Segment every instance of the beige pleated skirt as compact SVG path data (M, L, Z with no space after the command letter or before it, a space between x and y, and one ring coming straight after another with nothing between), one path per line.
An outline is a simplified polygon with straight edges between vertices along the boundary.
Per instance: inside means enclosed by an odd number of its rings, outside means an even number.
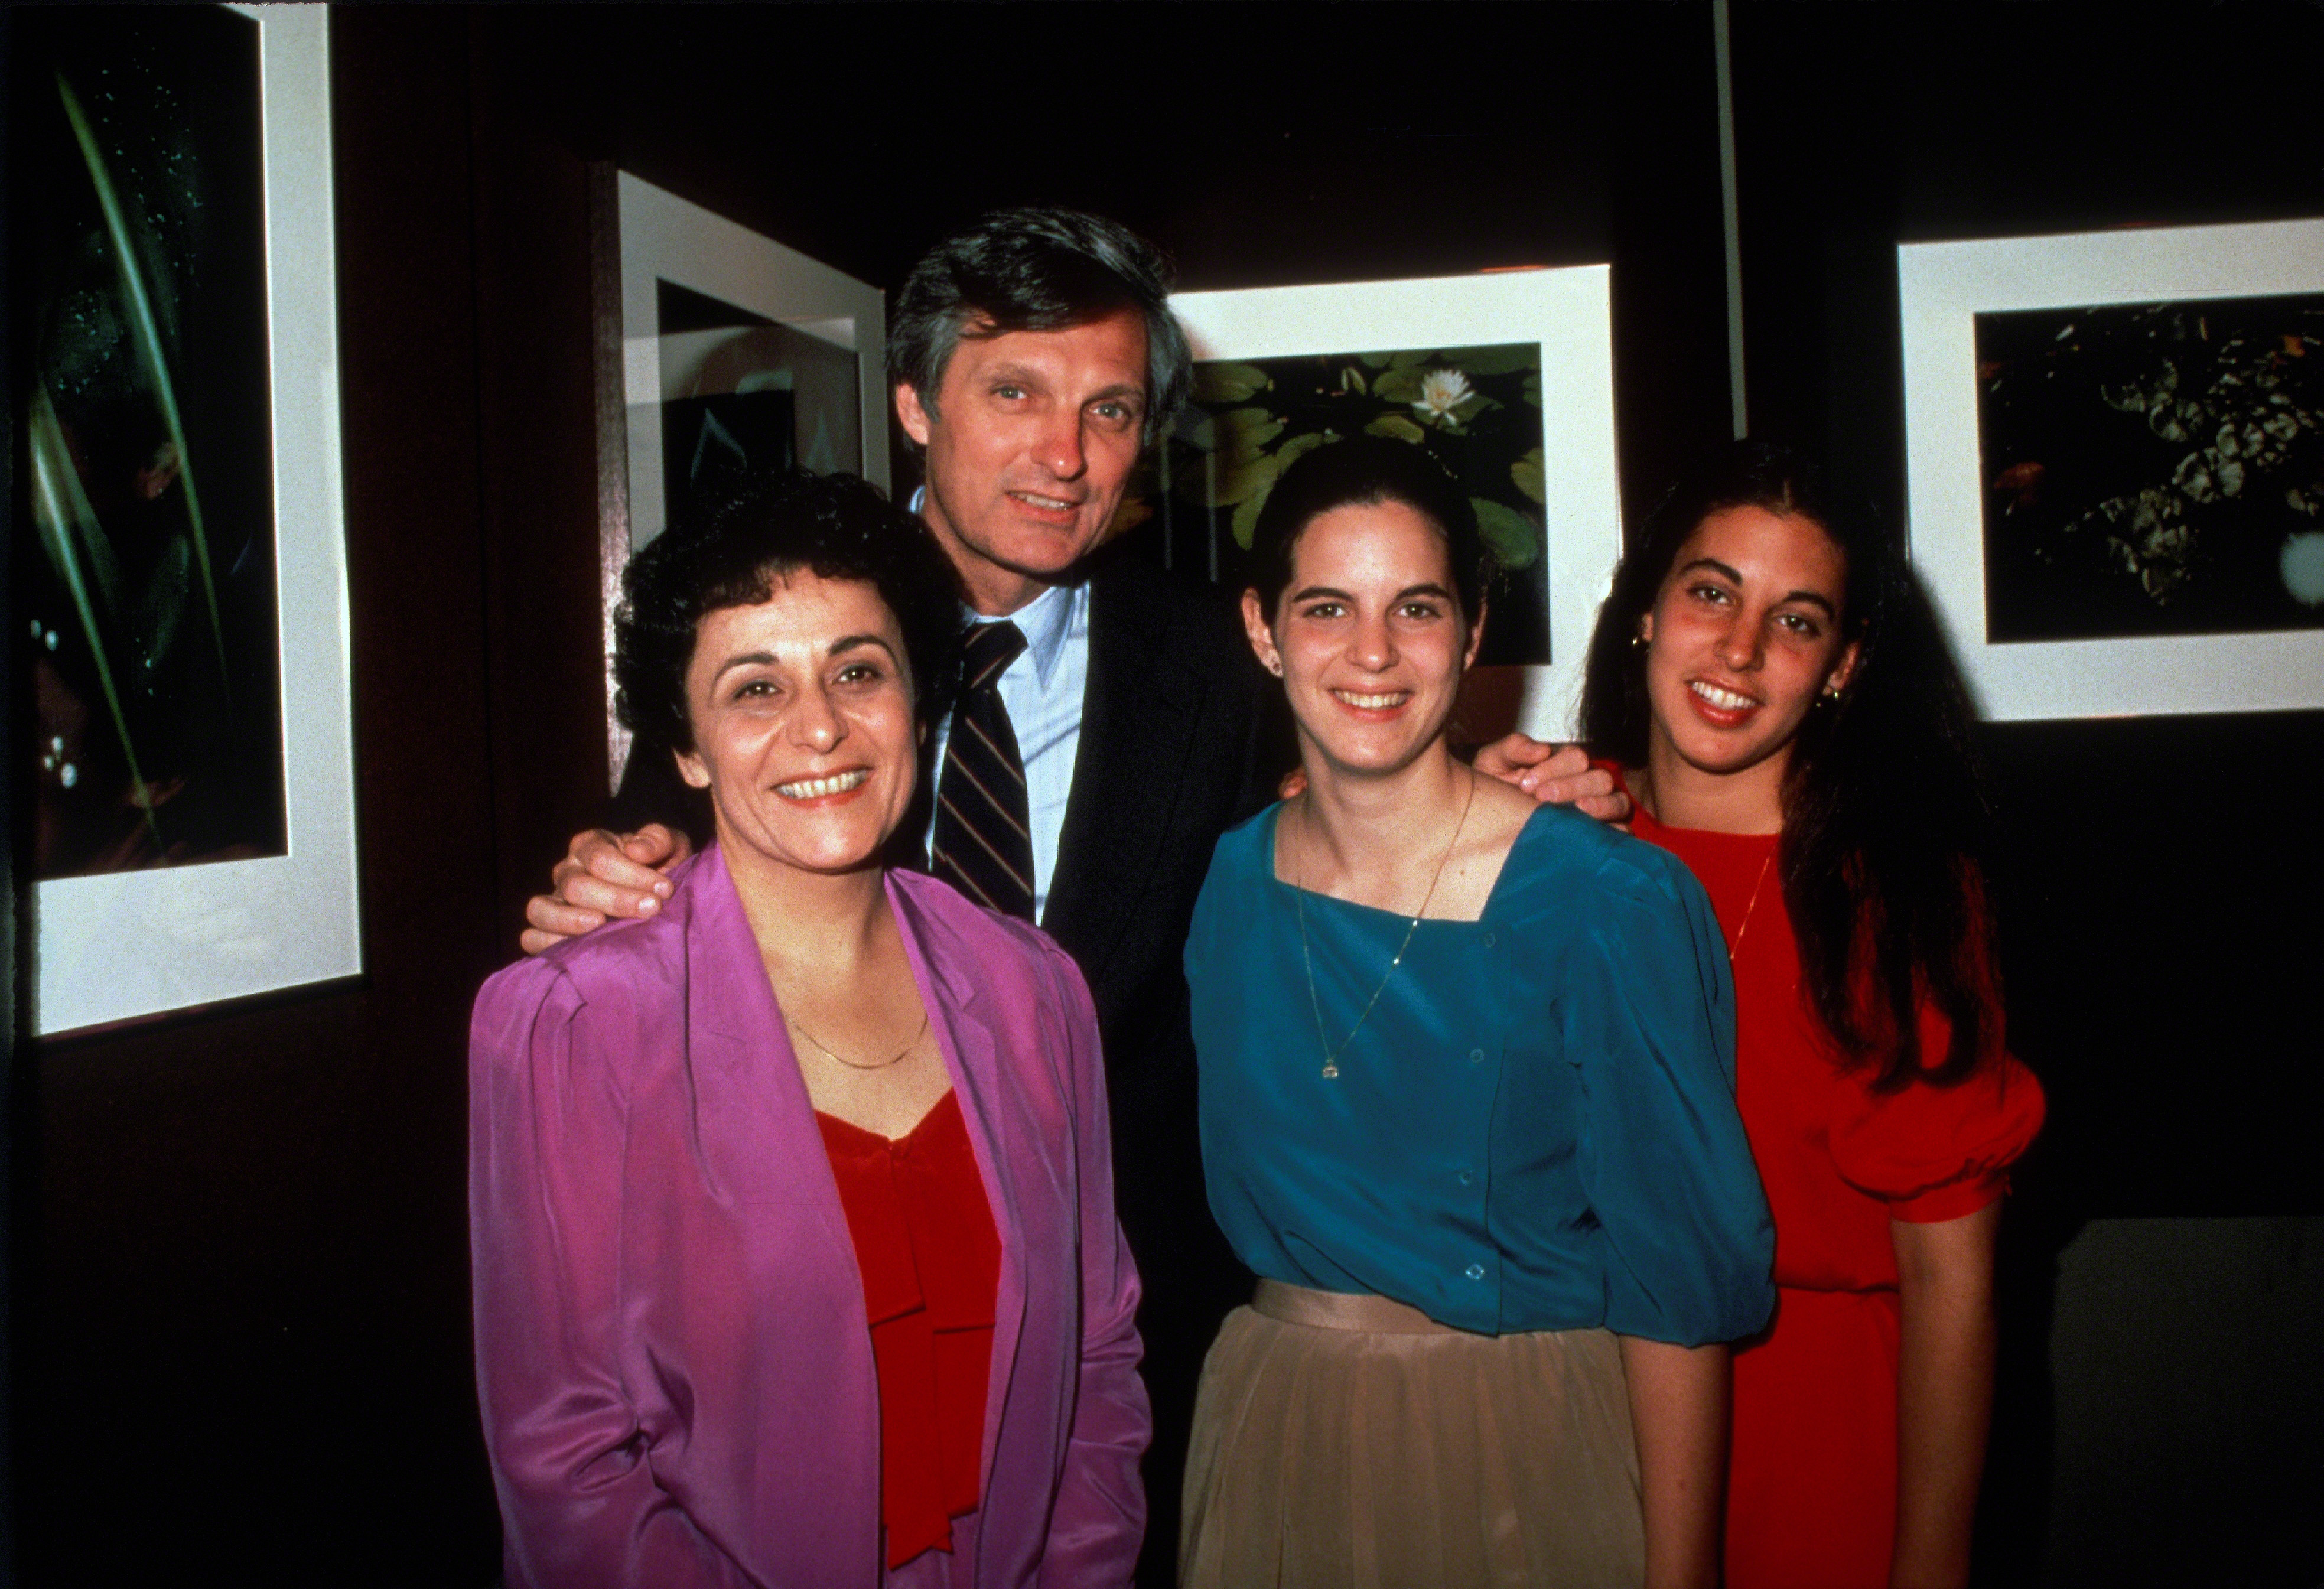
M1618 1343L1603 1329L1482 1335L1453 1330L1387 1298L1343 1296L1262 1281L1252 1305L1231 1313L1205 1362L1195 1409L1184 1497L1180 1581L1185 1589L1461 1589L1472 1584L1628 1589L1643 1581L1644 1548L1637 1463Z

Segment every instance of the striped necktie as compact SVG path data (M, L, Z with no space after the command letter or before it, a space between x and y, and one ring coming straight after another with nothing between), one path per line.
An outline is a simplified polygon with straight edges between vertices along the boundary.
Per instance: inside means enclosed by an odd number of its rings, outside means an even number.
M972 899L1029 922L1033 918L1033 871L1028 796L1019 746L997 686L1003 671L1026 649L1026 639L1014 623L1005 621L972 624L964 643L963 678L937 784L937 809L933 835L932 871Z

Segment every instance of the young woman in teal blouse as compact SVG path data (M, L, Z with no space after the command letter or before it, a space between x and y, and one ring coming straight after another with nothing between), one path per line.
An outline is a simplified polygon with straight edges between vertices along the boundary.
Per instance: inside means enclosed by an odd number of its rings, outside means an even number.
M1484 621L1484 561L1468 499L1417 446L1360 439L1322 446L1283 474L1259 519L1244 618L1259 661L1284 680L1299 729L1306 789L1221 840L1187 946L1211 1206L1260 1285L1252 1305L1231 1315L1206 1365L1187 1480L1181 1581L1200 1585L1519 1582L1588 1585L1714 1583L1729 1341L1757 1329L1771 1307L1771 1225L1733 1102L1731 987L1717 925L1695 882L1666 855L1475 773L1449 753L1445 730Z

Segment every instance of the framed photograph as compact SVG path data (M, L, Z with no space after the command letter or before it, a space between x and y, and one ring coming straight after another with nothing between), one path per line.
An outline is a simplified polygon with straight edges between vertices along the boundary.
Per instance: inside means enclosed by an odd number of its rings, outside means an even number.
M13 369L23 484L15 604L35 725L17 781L32 808L36 959L31 1030L50 1035L360 972L339 450L327 7L304 5L46 8L13 16L12 45L32 88L12 106L11 211L21 267L11 291L25 338Z
M1984 715L1997 720L2324 707L2324 220L1904 245L1899 248L1913 557L1940 604Z
M1503 575L1491 590L1476 693L1492 698L1495 722L1549 738L1568 736L1589 633L1621 548L1607 266L1500 272L1464 277L1179 294L1171 302L1191 339L1196 361L1194 399L1128 514L1162 521L1149 529L1165 560L1220 583L1240 583L1255 519L1278 473L1301 454L1338 436L1382 435L1426 448L1468 491Z
M613 717L613 623L622 569L631 553L654 539L688 494L767 460L820 472L844 470L889 485L883 300L880 291L627 173L599 167L596 217L601 535L610 785L618 788L629 740Z

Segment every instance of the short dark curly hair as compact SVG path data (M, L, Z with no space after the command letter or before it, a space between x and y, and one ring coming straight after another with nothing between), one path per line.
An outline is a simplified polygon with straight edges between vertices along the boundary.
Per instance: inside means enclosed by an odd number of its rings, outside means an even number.
M1185 335L1167 306L1172 272L1165 254L1136 233L1104 217L1056 207L1028 207L991 212L939 243L917 263L899 294L885 347L889 385L911 384L927 411L935 415L943 376L962 337L1062 329L1084 325L1128 309L1143 319L1148 347L1147 406L1140 436L1148 446L1167 434L1190 388L1192 357Z
M856 476L782 470L747 475L689 503L669 529L630 559L622 577L624 598L616 614L614 669L620 721L645 743L685 753L696 748L687 706L686 679L702 618L715 610L765 602L782 578L803 568L823 578L870 584L899 621L914 687L916 716L924 725L948 702L961 624L962 594L957 574L922 522Z

